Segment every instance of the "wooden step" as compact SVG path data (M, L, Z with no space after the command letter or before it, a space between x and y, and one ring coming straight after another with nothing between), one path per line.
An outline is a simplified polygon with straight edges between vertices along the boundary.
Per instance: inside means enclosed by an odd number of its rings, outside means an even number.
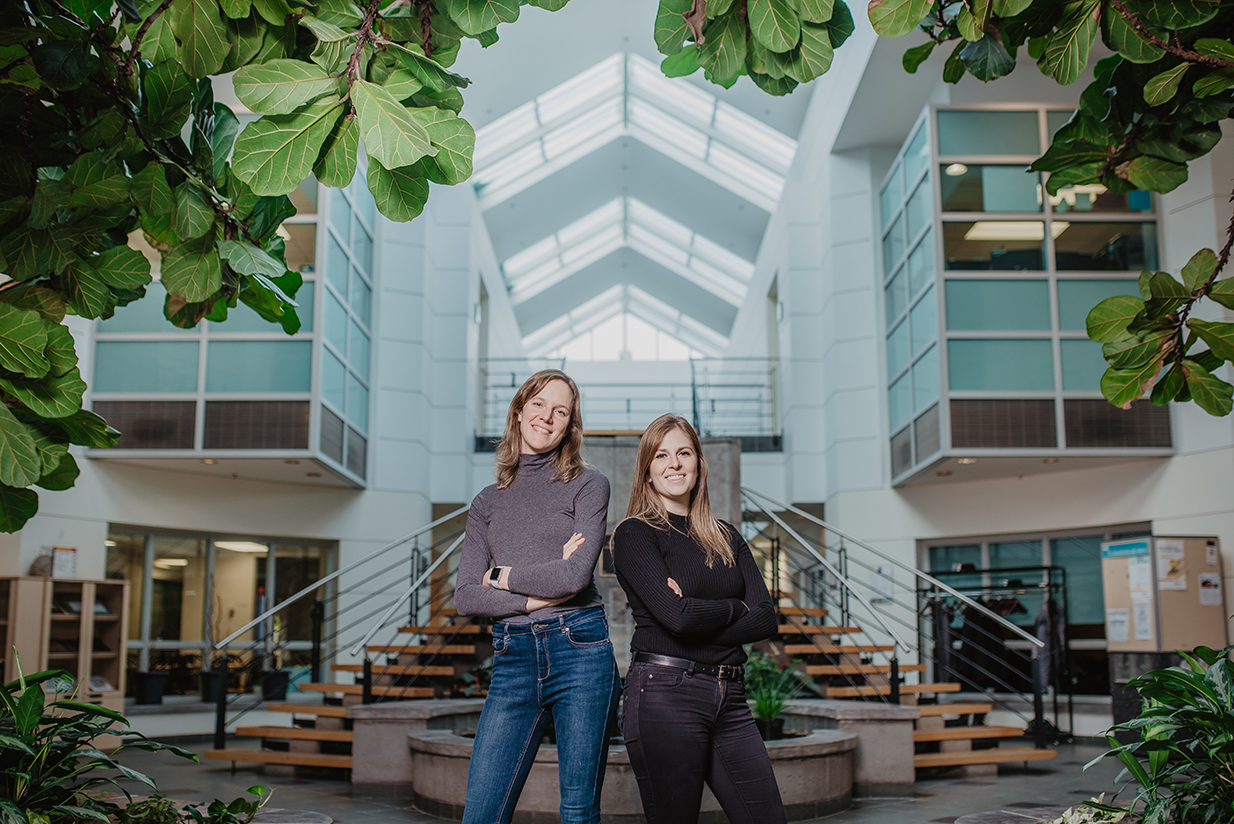
M919 705L920 717L932 717L952 715L988 714L992 711L993 705L989 703L942 703L938 704L931 704Z
M268 703L264 706L267 711L297 714L314 715L323 717L346 718L346 707L340 706L313 704L287 703Z
M806 665L805 672L809 675L853 675L890 674L890 664L842 664L840 665ZM902 673L909 672L924 672L927 668L926 664L899 664L898 670Z
M466 624L462 625L448 625L430 626L422 625L402 626L397 629L398 633L409 633L443 636L489 634L489 629L476 624Z
M1031 748L995 748L991 749L941 753L918 754L914 756L914 767L919 768L957 766L1054 760L1057 756L1057 751L1048 749L1042 750Z
M840 698L890 695L891 690L890 686L860 686L856 687L829 687L824 690L826 698ZM960 685L956 683L942 683L938 684L902 684L899 690L901 694L930 694L960 691Z
M410 687L372 686L372 694L406 699L415 698L432 698L435 690L431 687ZM363 695L363 684L302 683L298 686L301 691L333 694L356 695Z
M412 664L407 666L391 665L375 665L371 667L373 675L414 676L452 676L456 673L453 666L433 665L428 666ZM364 669L363 664L332 664L330 670L338 672L362 673Z
M837 645L822 642L815 644L787 644L783 647L786 655L838 654L861 654L887 652L892 652L896 649L894 645Z
M365 648L370 652L391 655L408 654L473 655L476 651L475 645L429 644L427 645L372 645Z
M235 733L237 736L292 740L306 740L340 742L352 742L352 732L347 730L320 730L311 728L267 726L236 727Z
M319 767L329 767L341 769L352 769L352 755L329 755L325 754L289 752L237 748L220 750L207 750L202 754L205 759L224 761Z
M979 725L975 726L950 727L939 730L914 731L914 742L932 742L954 740L973 740L978 739L1022 737L1025 731L1023 728L1007 726L989 726Z
M829 613L826 609L814 607L786 606L779 606L775 608L781 615L790 616L824 617Z
M845 626L788 624L780 624L778 630L780 635L836 635L858 633L862 631L859 627Z

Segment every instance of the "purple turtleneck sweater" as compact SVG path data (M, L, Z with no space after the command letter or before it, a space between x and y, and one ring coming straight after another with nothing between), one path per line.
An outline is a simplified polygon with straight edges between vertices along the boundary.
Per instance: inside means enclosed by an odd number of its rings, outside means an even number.
M605 536L609 486L606 476L589 467L567 484L554 479L553 454L521 454L515 480L504 490L493 484L481 491L471 504L457 578L454 602L460 614L503 619L515 623L528 623L566 612L603 604L592 576ZM481 581L491 566L511 566L507 591L484 585ZM568 601L530 613L525 610L528 595L550 600L573 595ZM582 533L586 541L568 560L561 559L563 546L575 532Z

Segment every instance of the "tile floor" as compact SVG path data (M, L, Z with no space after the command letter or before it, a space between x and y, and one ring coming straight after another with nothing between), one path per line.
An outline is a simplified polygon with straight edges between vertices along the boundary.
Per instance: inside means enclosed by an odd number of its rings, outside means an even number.
M998 778L927 778L917 781L913 798L859 800L848 810L815 820L816 824L949 824L962 815L990 810L1055 804L1070 807L1102 792L1113 793L1119 765L1111 758L1083 772L1084 765L1105 749L1099 742L1089 741L1060 747L1057 760L1024 766L1020 764L1001 767ZM343 781L321 778L264 775L258 767L239 765L234 776L228 763L212 761L195 764L167 753L124 752L122 762L155 778L160 791L176 799L197 802L216 797L231 800L256 783L275 788L270 808L310 810L327 814L341 824L433 824L441 820L412 809L408 800L364 792ZM206 742L181 745L199 753L210 746ZM129 783L131 792L145 794L140 785Z

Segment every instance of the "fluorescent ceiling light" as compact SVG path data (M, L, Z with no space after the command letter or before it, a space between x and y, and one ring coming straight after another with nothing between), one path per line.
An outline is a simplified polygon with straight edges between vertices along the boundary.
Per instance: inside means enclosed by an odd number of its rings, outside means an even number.
M264 553L268 552L268 545L245 541L219 541L214 544L218 548L235 552L252 553Z
M978 221L973 224L965 234L964 239L968 241L1040 241L1044 239L1044 223L1037 221Z
M944 171L946 175L955 177L962 176L968 172L968 165L961 163L953 163L945 167Z
M169 568L186 567L188 564L188 560L181 558L168 558L164 559L156 559L154 562L154 566L160 568Z

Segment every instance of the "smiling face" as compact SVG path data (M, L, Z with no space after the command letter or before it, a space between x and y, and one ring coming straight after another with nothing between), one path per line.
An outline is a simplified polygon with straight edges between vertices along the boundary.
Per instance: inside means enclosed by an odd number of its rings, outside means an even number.
M649 482L669 512L678 515L688 515L691 494L697 482L699 458L690 438L678 428L672 428L664 437L658 446L648 469Z
M521 437L521 454L543 454L554 450L561 442L569 427L573 410L573 393L564 381L552 380L528 400L518 415L519 428Z

